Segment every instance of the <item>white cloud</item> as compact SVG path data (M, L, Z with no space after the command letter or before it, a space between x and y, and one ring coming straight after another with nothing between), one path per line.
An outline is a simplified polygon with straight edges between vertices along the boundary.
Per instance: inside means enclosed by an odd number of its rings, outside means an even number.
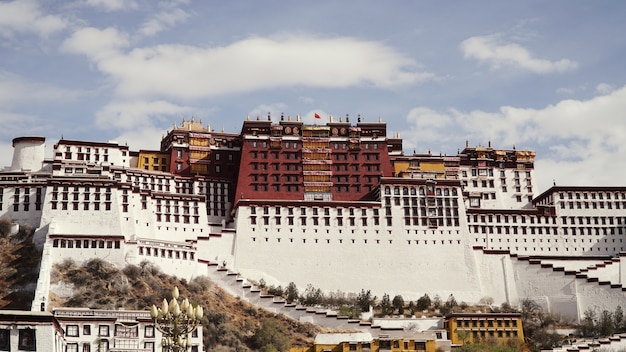
M44 37L62 30L68 25L67 20L59 16L44 14L39 7L38 3L33 0L17 0L12 2L0 2L0 36L11 38L16 34L32 34Z
M557 94L571 95L575 93L575 90L571 88L558 88L556 91Z
M47 123L39 117L27 114L4 111L0 110L0 125L3 127L0 130L0 136L13 138L17 136L23 136L25 132L29 135L38 135L47 132Z
M611 85L607 83L601 83L596 86L596 92L602 94L607 94L613 91L614 87Z
M547 106L542 109L526 109L507 106L502 107L496 112L475 111L467 112L451 109L445 112L437 112L423 107L412 109L407 118L413 126L407 139L409 145L424 145L433 146L432 141L447 145L451 140L451 135L460 136L480 144L490 140L495 148L512 148L514 144L519 149L542 149L543 153L536 156L541 186L546 187L550 184L552 177L558 179L561 185L578 185L583 184L606 185L615 185L624 182L614 176L626 173L626 119L623 119L623 113L626 109L626 86L607 94L586 100L562 100L556 104ZM579 178L583 170L588 174L594 175L592 181Z
M3 168L11 166L12 162L13 152L13 148L12 143L6 143L0 142L0 147L2 151L3 149L3 153L0 153L0 170L4 169Z
M170 121L172 117L178 115L185 116L193 112L192 108L175 104L165 101L149 101L135 100L133 101L115 101L108 104L97 112L95 121L97 126L104 129L115 129L128 130L146 128L154 126L154 120Z
M6 71L0 70L0 102L4 107L26 103L31 104L35 102L51 102L72 101L83 95L83 93L49 85L45 83L35 82L29 82L16 75Z
M139 129L126 130L115 138L115 140L122 144L127 144L131 150L137 151L142 149L147 150L160 150L160 144L159 144L165 133L162 129L149 126Z
M309 105L314 103L315 101L316 100L312 97L303 96L299 96L298 99L299 102Z
M117 94L124 97L192 99L234 93L293 86L344 87L368 85L386 88L418 83L435 78L434 74L416 71L417 64L413 60L378 42L366 41L343 37L337 38L318 38L307 36L291 36L280 38L250 38L222 47L206 48L182 45L161 45L144 48L138 48L126 53L121 50L128 43L125 35L112 28L102 30L87 28L76 33L62 45L67 52L84 54L91 58L102 72L110 76L118 83Z
M270 119L275 122L279 121L282 113L287 110L288 107L286 103L279 102L278 103L264 104L259 105L252 109L249 113L250 119L256 119L257 117L262 120L266 120L269 113ZM285 115L285 120L287 117Z
M94 60L98 61L102 61L119 56L119 50L128 46L129 42L128 38L126 34L110 27L102 30L91 27L86 27L75 32L61 44L61 50L69 53L85 55Z
M86 0L84 3L89 6L101 9L105 11L110 12L124 10L137 9L138 5L136 1L128 0Z
M526 48L514 43L504 43L500 35L488 35L486 36L477 36L471 37L463 41L460 46L465 58L475 59L481 62L489 63L492 69L499 69L505 66L510 66L519 67L532 72L539 73L546 73L563 72L573 70L579 67L577 63L568 59L563 59L555 61L534 58Z
M190 13L179 8L169 8L169 7L157 13L142 24L141 28L139 29L139 33L145 36L152 36L160 32L168 29L179 23L183 22L190 17Z
M420 145L444 145L450 142L451 135L442 135L438 132L451 128L454 122L452 118L449 114L441 113L425 107L412 108L409 112L407 118L411 126L411 130L403 133L403 134L408 133L413 140L418 140ZM416 147L410 143L408 146Z

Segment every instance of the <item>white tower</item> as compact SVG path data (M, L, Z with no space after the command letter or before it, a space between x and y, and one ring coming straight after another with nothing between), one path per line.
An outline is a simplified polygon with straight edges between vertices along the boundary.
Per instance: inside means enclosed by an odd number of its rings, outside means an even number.
M11 171L20 171L22 170L37 171L41 170L43 165L45 150L45 137L40 137L32 136L30 137L18 137L14 139L12 143L14 148L11 167Z

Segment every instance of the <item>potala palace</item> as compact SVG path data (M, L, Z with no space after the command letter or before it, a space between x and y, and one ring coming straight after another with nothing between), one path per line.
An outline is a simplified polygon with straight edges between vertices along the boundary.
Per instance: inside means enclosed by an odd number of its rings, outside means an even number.
M122 267L148 260L165 272L187 278L206 274L217 265L236 273L242 278L285 286L292 281L301 289L310 284L325 291L360 292L363 288L380 297L385 293L414 300L426 293L473 303L485 297L515 305L523 298L533 299L549 311L579 319L586 309L612 310L626 302L626 187L577 187L555 186L539 194L534 182L534 151L467 145L454 156L403 153L401 138L387 135L387 123L341 120L309 125L297 118L282 116L273 122L269 117L245 120L239 133L216 132L193 119L174 125L162 139L158 150L132 150L116 141L100 142L62 139L49 146L44 137L30 136L14 138L12 164L0 171L0 217L36 228L35 239L44 248L33 311L47 305L51 265L70 257L78 262L98 257Z

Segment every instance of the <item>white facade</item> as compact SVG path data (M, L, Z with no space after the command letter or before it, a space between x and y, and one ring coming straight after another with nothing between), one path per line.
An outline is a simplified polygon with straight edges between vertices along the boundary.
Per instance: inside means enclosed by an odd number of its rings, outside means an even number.
M147 260L159 266L164 272L188 279L206 273L206 265L215 263L225 266L250 280L263 280L272 285L286 285L293 281L301 290L310 284L325 291L358 292L365 289L380 297L386 293L414 300L426 293L445 299L453 294L457 301L476 302L485 297L493 297L496 303L508 302L514 304L526 297L535 298L549 309L579 317L587 308L610 309L626 298L622 290L626 277L624 256L609 264L605 263L626 251L626 188L573 188L555 187L539 196L535 194L532 168L510 167L497 168L461 166L455 179L383 178L375 200L364 202L294 201L260 201L240 200L234 212L234 221L228 223L230 203L225 202L233 191L226 182L198 177L180 177L165 172L137 169L127 147L112 142L104 143L61 140L54 146L54 159L42 161L43 167L38 172L10 170L0 172L0 216L36 228L36 240L44 249L36 297L45 297L50 289L49 278L51 266L68 258L81 262L94 258L105 258L119 267ZM25 148L16 148L19 160L33 160ZM40 304L45 302L33 302L33 309L38 310ZM543 258L538 265L534 257Z
M148 311L133 311L123 310L115 311L107 310L60 308L53 311L54 316L65 333L66 351L112 351L130 351L153 352L162 350L161 342L163 335L155 326ZM191 352L203 351L202 336L202 329L200 325L190 337L192 345Z
M47 312L13 311L9 310L0 310L0 351L30 351L53 352L65 352L65 341L63 337L63 331L54 319L51 313Z

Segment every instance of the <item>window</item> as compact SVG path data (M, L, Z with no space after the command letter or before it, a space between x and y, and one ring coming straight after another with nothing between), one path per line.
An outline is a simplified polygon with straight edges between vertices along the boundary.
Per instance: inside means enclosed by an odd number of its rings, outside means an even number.
M145 337L154 337L154 326L146 326L145 329Z
M67 336L70 336L75 337L79 336L79 332L78 325L67 325L66 328L66 332Z
M100 325L99 328L99 335L102 336L109 336L109 326L105 325Z
M0 351L9 351L10 345L10 331L7 329L0 329Z
M36 351L35 329L25 328L27 329L20 329L18 339L18 349L21 350L32 351Z
M91 350L91 345L88 343L83 343L82 348L82 352L90 352Z
M76 343L68 343L66 346L66 352L78 352L78 344Z

